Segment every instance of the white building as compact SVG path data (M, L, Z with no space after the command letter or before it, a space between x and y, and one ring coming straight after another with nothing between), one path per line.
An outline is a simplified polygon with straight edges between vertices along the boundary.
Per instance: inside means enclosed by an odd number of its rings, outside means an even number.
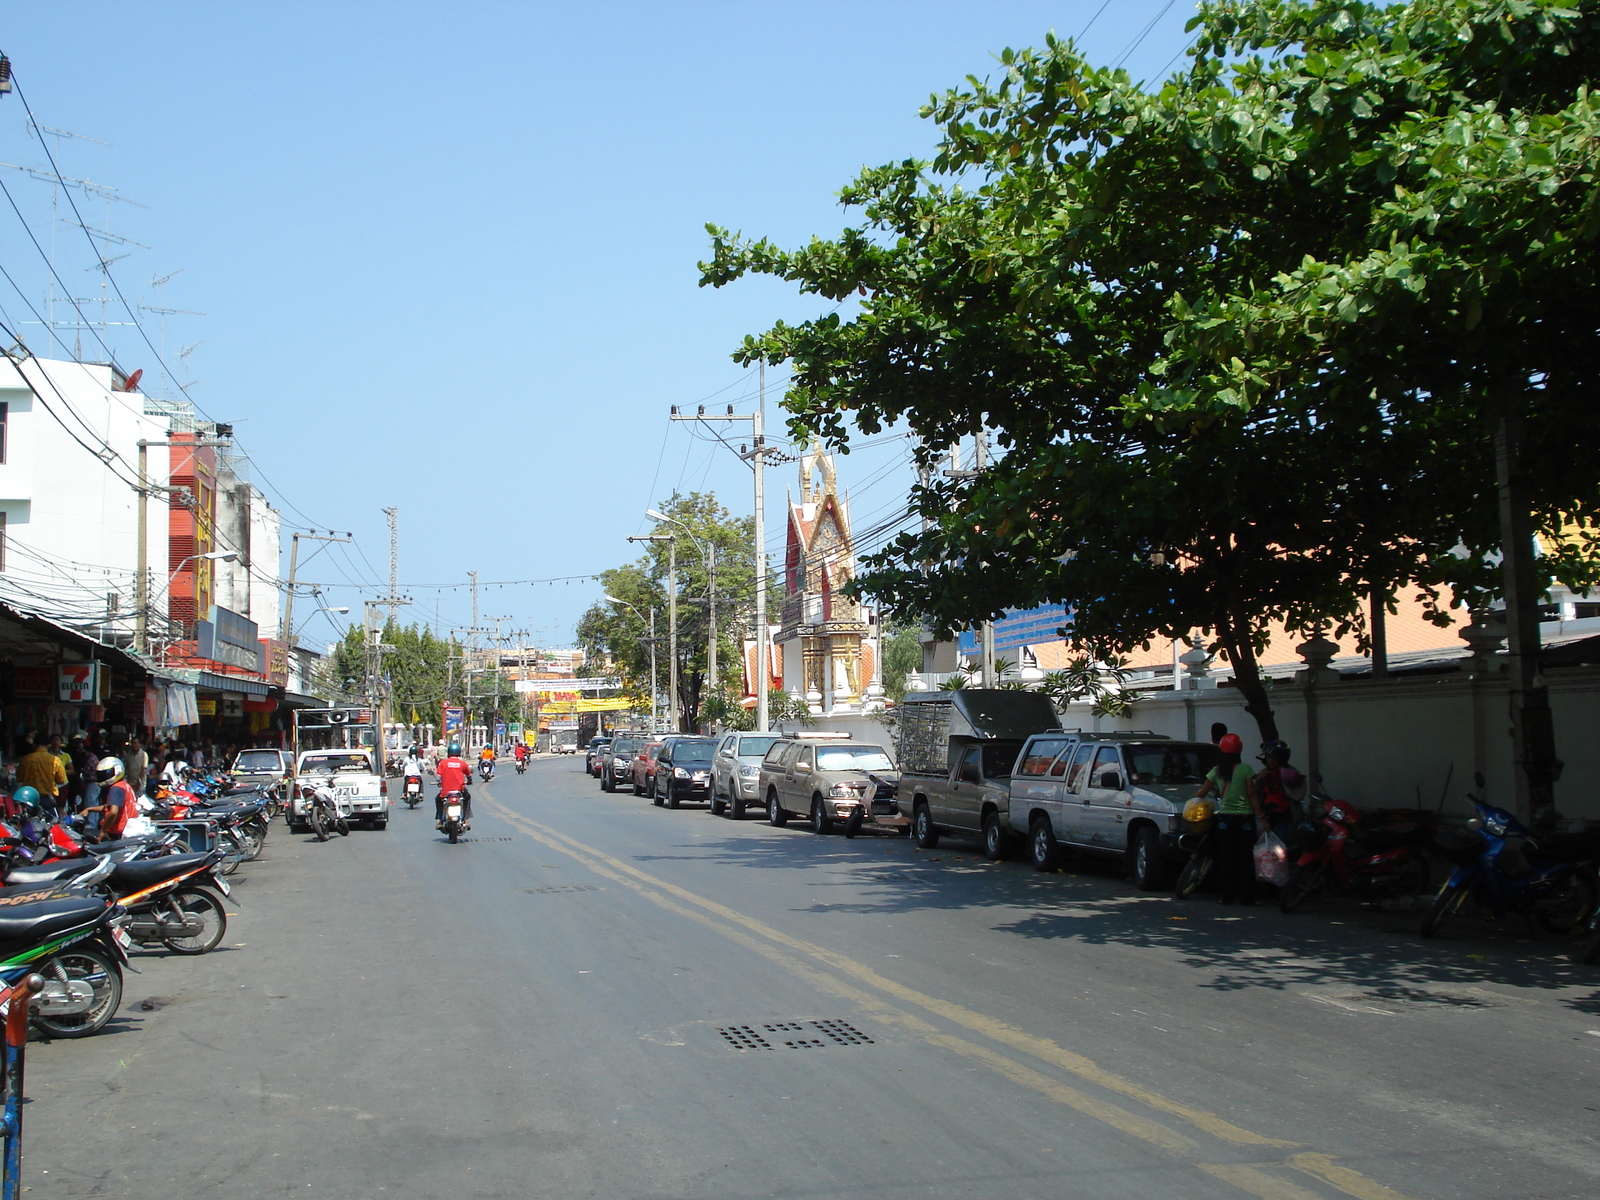
M167 418L144 413L144 396L124 391L126 381L110 366L66 361L30 359L18 364L0 359L0 599L82 629L108 625L121 637L131 636L137 545L137 441L166 439ZM166 504L152 501L146 547L153 574L168 560Z

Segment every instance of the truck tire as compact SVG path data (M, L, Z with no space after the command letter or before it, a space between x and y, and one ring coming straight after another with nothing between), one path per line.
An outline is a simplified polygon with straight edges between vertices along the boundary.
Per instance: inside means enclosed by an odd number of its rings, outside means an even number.
M607 770L602 772L600 783L600 790L605 793L610 793L615 790L611 771Z
M811 801L809 821L812 832L819 835L825 835L832 832L833 820L826 815L821 794L814 794Z
M782 808L775 788L769 788L767 803L768 822L775 827L783 827L788 823L789 817L788 813Z
M743 820L746 814L746 803L742 796L735 792L725 814L735 821Z
M1148 825L1142 825L1135 831L1128 851L1133 882L1142 891L1150 892L1164 890L1168 874L1161 848L1159 835L1156 830Z
M933 849L938 847L940 835L931 818L931 812L925 800L918 800L915 805L912 826L912 835L916 845L922 849Z
M1060 851L1048 818L1041 816L1036 816L1031 823L1029 839L1030 859L1035 870L1041 872L1047 872L1056 869L1060 858Z
M986 857L995 862L1003 861L1007 857L1011 847L1011 839L1000 822L998 812L992 810L983 817L983 837Z

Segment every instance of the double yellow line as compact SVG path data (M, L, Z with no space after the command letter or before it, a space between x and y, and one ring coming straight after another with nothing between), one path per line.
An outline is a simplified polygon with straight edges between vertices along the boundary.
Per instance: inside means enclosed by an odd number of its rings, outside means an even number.
M798 978L923 1041L982 1064L1012 1082L1148 1144L1260 1200L1324 1200L1325 1193L1308 1189L1295 1180L1310 1178L1356 1200L1411 1200L1322 1154L1304 1150L1301 1145L1253 1132L1207 1111L1177 1102L1107 1071L1088 1058L994 1018L906 986L840 953L789 935L746 914L671 883L517 813L486 797L483 806L522 832L661 907L730 939ZM906 1005L1032 1058L1128 1103L1119 1103L1057 1079L979 1042L949 1032L898 1005ZM1215 1162L1195 1135L1260 1152L1263 1162Z

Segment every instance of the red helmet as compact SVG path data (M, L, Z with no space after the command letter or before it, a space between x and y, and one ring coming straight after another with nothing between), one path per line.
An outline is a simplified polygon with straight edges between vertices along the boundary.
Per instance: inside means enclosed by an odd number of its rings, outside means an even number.
M1221 753L1238 755L1242 754L1243 748L1242 740L1238 735L1230 733L1224 735L1217 744Z

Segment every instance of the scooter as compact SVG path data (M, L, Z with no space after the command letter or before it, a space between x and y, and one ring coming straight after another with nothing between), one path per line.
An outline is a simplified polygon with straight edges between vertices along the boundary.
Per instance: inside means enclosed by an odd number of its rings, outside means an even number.
M525 774L527 764L526 756L516 759L516 771L518 775Z
M1301 852L1277 899L1281 912L1292 913L1312 896L1322 892L1341 892L1361 899L1374 900L1420 895L1429 888L1429 871L1425 853L1434 836L1434 821L1428 813L1397 812L1367 816L1346 801L1327 800L1317 820L1304 822L1296 829L1295 843Z
M403 798L408 807L414 808L422 802L423 796L422 779L420 775L409 775L404 778L403 793Z
M443 813L442 826L451 844L456 844L460 836L467 828L464 816L464 798L462 792L454 791L443 794Z
M1438 894L1419 931L1423 937L1436 936L1446 920L1460 909L1471 895L1498 918L1512 911L1530 915L1549 933L1567 933L1596 913L1597 894L1593 868L1600 859L1600 835L1535 832L1522 825L1512 814L1467 794L1479 815L1468 823L1468 835L1461 844L1435 847L1457 865Z
M494 765L493 760L484 759L480 759L478 765L478 769L481 780L486 783L492 778L494 771Z

